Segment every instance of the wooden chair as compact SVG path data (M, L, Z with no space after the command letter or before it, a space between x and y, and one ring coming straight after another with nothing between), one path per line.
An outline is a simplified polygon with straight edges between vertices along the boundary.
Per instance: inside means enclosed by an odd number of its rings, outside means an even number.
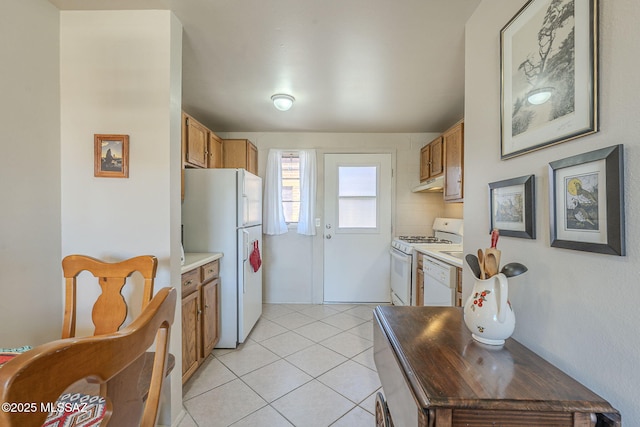
M140 272L144 279L144 284L142 298L142 310L151 301L154 290L154 280L156 275L158 262L156 257L151 255L138 256L123 261L112 263L102 261L92 257L77 254L66 256L62 262L63 273L65 278L65 306L62 338L76 337L77 278L83 271L87 271L97 278L101 289L101 294L94 303L92 309L92 319L94 326L94 336L116 332L126 320L129 307L122 294L122 290L127 282L128 278L135 272ZM143 372L139 383L136 388L127 390L127 396L118 396L122 399L127 399L130 403L133 411L141 407L148 394L151 378L151 368L154 358L153 352L147 352L139 363ZM170 374L175 366L175 357L170 353L166 369L166 377Z
M144 278L144 285L142 303L142 309L150 301L153 295L155 277L157 269L157 258L149 255L139 256L115 263L109 263L90 257L82 255L69 255L63 259L62 266L65 279L65 306L62 338L74 337L76 333L76 308L77 304L76 283L77 276L84 271L88 271L98 279L102 292L93 305L92 318L95 328L94 335L106 334L116 332L123 324L127 316L128 306L121 292L128 278L136 271L140 272Z
M175 288L162 288L146 306L141 315L121 331L97 336L63 339L44 344L15 357L0 368L0 403L32 402L38 405L36 411L0 411L0 425L4 427L40 427L46 419L47 413L40 410L40 403L55 402L67 387L87 377L101 384L100 395L106 399L106 414L100 425L105 427L111 420L118 427L134 426L153 427L157 420L160 397L168 356L170 329L174 319L177 296ZM137 382L136 374L140 374L138 363L154 341L156 345L149 393L141 416L127 414L119 416L128 410L127 402L114 398ZM123 378L123 373L127 373L127 378Z

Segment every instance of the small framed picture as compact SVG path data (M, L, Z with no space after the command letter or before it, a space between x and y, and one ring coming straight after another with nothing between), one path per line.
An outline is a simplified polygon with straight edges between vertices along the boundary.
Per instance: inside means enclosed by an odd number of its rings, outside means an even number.
M570 249L622 256L625 255L624 185L623 170L623 145L617 145L555 161L549 164L550 218L551 246Z
M94 177L128 178L129 154L129 135L94 134Z
M507 236L531 239L536 239L535 220L535 175L529 175L491 183L489 185L489 196L490 216L491 222L489 230L498 229L501 236Z

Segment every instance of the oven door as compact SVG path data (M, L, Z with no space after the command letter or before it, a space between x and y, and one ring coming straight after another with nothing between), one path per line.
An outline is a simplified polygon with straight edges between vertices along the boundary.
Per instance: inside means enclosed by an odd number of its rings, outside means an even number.
M391 297L394 305L411 305L411 282L412 260L412 255L408 255L393 248L390 250L391 260Z

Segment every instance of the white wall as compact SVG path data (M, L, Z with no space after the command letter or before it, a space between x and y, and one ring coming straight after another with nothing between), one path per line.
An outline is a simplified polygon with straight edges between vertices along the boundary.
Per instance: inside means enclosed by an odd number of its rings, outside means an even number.
M62 11L60 15L62 214L62 257L76 252L111 261L120 260L143 254L154 254L159 261L155 290L168 286L180 286L180 114L181 92L181 25L170 11ZM128 134L130 138L129 178L95 178L93 168L93 134ZM176 419L182 409L180 304L178 303L171 338L171 352L176 356L176 367L171 375L172 419ZM90 306L98 291L98 284L87 273L79 285L78 298L80 305ZM90 313L87 308L78 315L84 331L91 332ZM136 301L141 300L141 288L126 292ZM132 306L130 318L137 316L141 310L137 304Z
M13 0L0 2L0 56L2 60L0 87L0 141L2 165L0 169L0 195L2 199L0 212L0 347L40 344L60 337L62 321L62 304L60 254L60 139L58 10L46 1L26 1Z
M264 176L268 150L272 148L317 148L318 163L317 217L323 218L324 195L323 178L324 163L322 154L334 152L392 152L395 156L395 176L394 235L407 234L430 234L433 219L444 214L449 209L449 213L462 215L462 210L445 208L442 194L413 193L409 190L419 182L419 151L421 147L435 138L436 134L295 133L219 133L223 138L248 138L257 145L259 153L259 175ZM313 237L298 235L293 229L283 236L264 236L264 302L321 303L323 299L323 239L322 230L318 230L319 234Z
M473 252L489 243L488 183L529 174L536 174L537 239L530 240L502 237L499 244L504 262L521 261L529 267L529 273L510 280L510 297L516 316L515 338L601 395L622 413L624 424L637 425L640 418L640 372L637 368L640 340L635 326L640 323L638 273L640 269L640 251L637 243L640 237L640 202L634 195L638 195L640 155L640 103L636 95L640 92L640 81L637 77L640 60L635 53L640 51L637 23L640 18L640 3L635 0L600 1L600 132L595 134L505 161L500 161L500 30L523 5L525 0L484 0L466 26L465 161L465 253ZM614 144L625 144L627 256L619 257L550 247L547 174L549 162ZM464 291L467 296L473 284L471 272L465 266Z

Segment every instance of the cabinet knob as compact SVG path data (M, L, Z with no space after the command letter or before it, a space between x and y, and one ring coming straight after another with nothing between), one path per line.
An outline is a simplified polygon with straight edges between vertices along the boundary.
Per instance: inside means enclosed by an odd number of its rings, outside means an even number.
M193 282L193 280L190 280L186 282L182 285L184 286L188 286L192 284Z

